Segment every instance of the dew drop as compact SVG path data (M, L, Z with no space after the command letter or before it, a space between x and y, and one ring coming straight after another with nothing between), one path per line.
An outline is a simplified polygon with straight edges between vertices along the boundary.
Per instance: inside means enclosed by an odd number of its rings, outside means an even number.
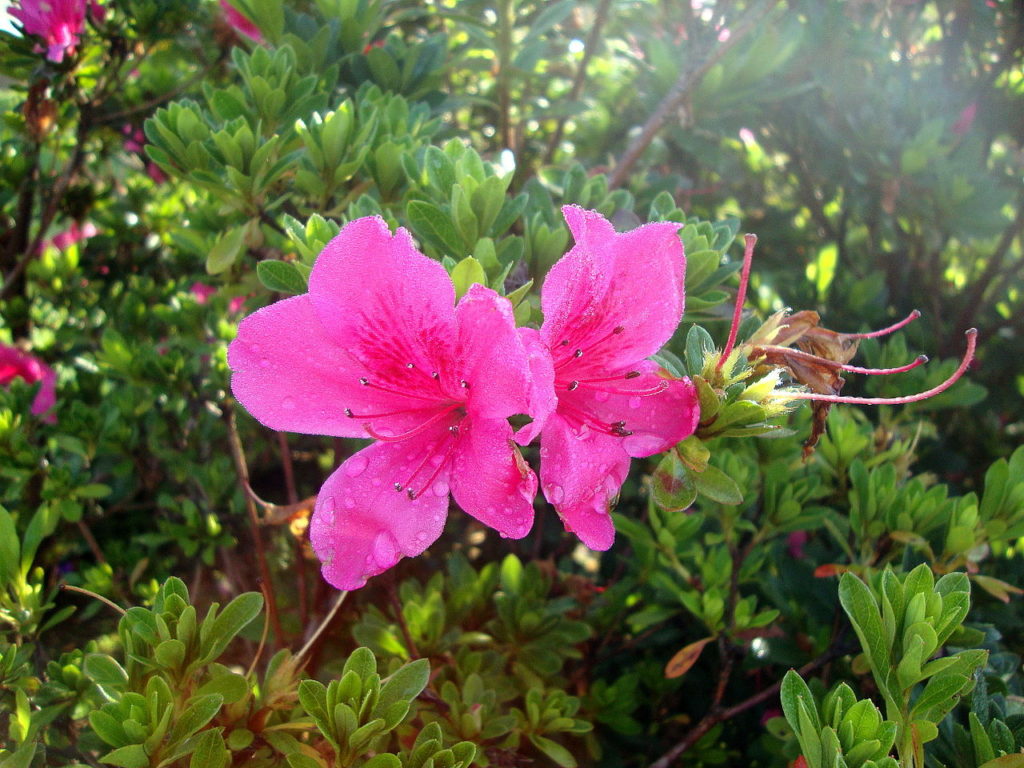
M282 399L281 404L283 409L288 410L294 410L296 406L296 403L294 398L290 396L287 396Z
M562 487L558 485L550 485L547 489L546 494L551 503L556 505L561 503L564 498L564 491Z
M437 479L432 486L432 491L436 497L444 497L448 495L450 491L449 483L442 479Z
M640 397L635 396L628 399L628 406L632 409L638 409L641 407L642 401Z
M576 439L580 440L584 440L588 439L591 435L591 430L589 426L584 423L580 427L575 433Z
M597 390L594 394L594 399L598 402L607 402L610 396L608 392L601 390Z
M345 474L352 478L357 477L365 471L368 465L368 461L366 457L359 452L350 458L345 463Z
M379 478L373 478L371 482L374 487L380 487L382 483L381 479Z
M382 531L378 533L373 542L372 549L372 556L377 566L383 569L391 567L399 558L399 550L397 542L392 534L387 531Z
M639 457L652 455L664 449L664 440L657 435L641 433L639 434L632 434L623 438L622 447L632 456Z
M355 500L351 497L345 498L344 504L345 508L350 509L350 510L355 508L356 504Z
M426 541L428 535L426 531L421 530L416 533L415 537L417 541L422 542Z
M322 522L322 525L329 527L333 525L335 520L335 514L336 506L334 496L328 497L321 508L319 516Z
M261 349L259 345L255 343L251 343L249 346L250 351L254 354L259 354L260 350Z
M539 454L543 459L543 457L547 457L549 455L550 451L549 449L545 447L541 447L539 453Z
M264 368L269 368L271 363L270 362L269 358L262 358L260 361L260 366Z

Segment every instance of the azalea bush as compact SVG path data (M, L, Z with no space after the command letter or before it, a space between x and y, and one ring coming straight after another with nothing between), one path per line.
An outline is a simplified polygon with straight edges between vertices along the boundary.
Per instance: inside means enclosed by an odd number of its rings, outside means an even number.
M719 765L998 768L1024 765L1020 612L1024 499L1020 359L1022 11L1016 2L713 2L293 0L15 0L1 35L0 356L0 766L359 766L367 768Z

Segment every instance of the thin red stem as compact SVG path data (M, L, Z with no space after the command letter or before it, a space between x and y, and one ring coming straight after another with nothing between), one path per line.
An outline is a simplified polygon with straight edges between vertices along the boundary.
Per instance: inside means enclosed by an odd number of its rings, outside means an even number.
M742 310L748 287L754 247L758 237L754 234L745 234L744 239L745 245L739 285L728 340L716 367L716 371L720 371L725 361L731 353L735 344L742 314Z

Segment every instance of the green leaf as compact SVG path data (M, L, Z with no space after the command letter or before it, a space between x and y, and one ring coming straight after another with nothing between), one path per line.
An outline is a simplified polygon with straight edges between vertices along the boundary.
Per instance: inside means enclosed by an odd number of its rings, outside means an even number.
M383 753L374 756L362 764L362 768L402 768L402 762L396 755Z
M889 647L885 640L885 634L877 602L866 585L853 574L846 572L841 577L839 589L840 601L856 632L877 680L881 682L889 671L890 661Z
M689 508L697 497L697 488L692 475L677 455L676 451L672 450L667 453L659 463L652 477L652 486L654 503L669 512L678 512Z
M443 254L447 254L457 258L464 255L464 244L449 216L432 203L416 200L412 200L407 204L406 211L410 224L418 236L427 241Z
M0 758L0 768L29 768L32 762L36 752L37 744L32 742L27 742L20 745L15 751Z
M150 764L149 758L141 744L136 744L119 748L112 751L100 758L102 762L111 765L121 768L148 768Z
M260 593L251 592L241 594L232 600L216 617L210 630L203 643L205 652L201 655L204 661L210 661L218 657L237 634L242 629L258 616L263 607L263 598Z
M219 694L210 694L201 696L193 696L189 701L184 711L175 724L171 734L171 742L175 743L187 738L198 731L212 720L220 710L223 700Z
M190 768L223 768L231 757L227 749L223 738L219 730L208 730L200 735L190 761Z
M243 249L246 226L240 226L230 229L219 237L207 256L206 269L209 274L218 274L228 270L235 262Z
M278 260L263 260L258 263L256 269L259 280L269 290L282 293L293 294L305 293L308 288L306 279L296 266L292 263Z
M346 661L343 670L343 674L353 670L364 683L372 676L377 673L377 663L373 653L369 648L361 647L354 650Z
M736 482L714 466L709 465L703 472L693 475L693 480L698 492L721 504L733 506L738 505L743 502L743 494Z
M473 256L468 256L456 264L451 273L451 277L455 288L457 300L467 293L473 283L486 285L486 276L482 265Z
M563 746L552 740L536 734L530 734L529 739L532 744L556 763L563 768L576 768L577 762L571 753Z
M383 712L390 704L400 701L412 701L423 691L429 681L430 667L429 661L425 659L419 659L403 666L383 681L378 702L371 717L379 717L378 712Z

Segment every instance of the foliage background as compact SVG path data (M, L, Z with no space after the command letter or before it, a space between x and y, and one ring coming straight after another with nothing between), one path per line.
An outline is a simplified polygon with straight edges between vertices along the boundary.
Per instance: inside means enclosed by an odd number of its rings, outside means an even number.
M14 379L0 396L0 765L459 765L784 765L798 756L817 766L799 718L778 718L784 672L797 667L812 690L789 698L816 696L821 720L842 721L840 680L909 732L910 713L885 710L889 690L833 577L848 568L883 591L881 570L970 573L971 611L947 644L989 653L946 675L950 700L970 694L957 710L922 714L938 724L921 757L928 765L977 766L1021 748L1019 538L1024 532L1021 342L1022 10L1013 0L711 2L463 0L439 3L331 1L235 4L260 27L262 44L234 31L215 2L118 0L90 23L75 54L54 65L18 35L3 34L0 215L1 342L20 345L55 368L59 382L55 425L29 416L34 387ZM515 298L520 323L538 322L537 286L570 242L556 207L565 201L600 210L623 230L653 218L687 221L687 316L664 361L699 376L725 337L741 230L759 234L751 303L760 318L783 307L818 310L826 327L854 331L884 326L920 307L927 317L889 341L862 344L864 365L896 366L924 351L934 362L895 379L851 378L846 390L875 396L914 393L938 383L955 365L965 327L979 328L978 360L966 380L936 399L900 408L836 409L816 455L801 460L807 412L774 418L794 435L753 440L766 414L735 410L738 392L721 386L719 424L659 462L638 462L620 500L616 547L600 558L577 547L542 503L536 531L520 543L495 540L462 515L426 557L404 562L340 604L321 581L303 536L311 494L356 443L268 432L230 400L225 350L241 316L278 296L302 291L311 260L344 220L375 212L409 229L461 286L481 280ZM885 739L866 727L832 750L853 766L885 757ZM80 587L130 609L117 630L115 610L57 586ZM196 629L213 602L234 618ZM913 633L886 650L893 667L911 649ZM92 224L97 234L68 244L55 235ZM419 658L398 677L386 697L378 679ZM923 623L945 622L942 603L921 613ZM896 752L901 765L923 764L910 747ZM928 676L904 689L918 702Z

